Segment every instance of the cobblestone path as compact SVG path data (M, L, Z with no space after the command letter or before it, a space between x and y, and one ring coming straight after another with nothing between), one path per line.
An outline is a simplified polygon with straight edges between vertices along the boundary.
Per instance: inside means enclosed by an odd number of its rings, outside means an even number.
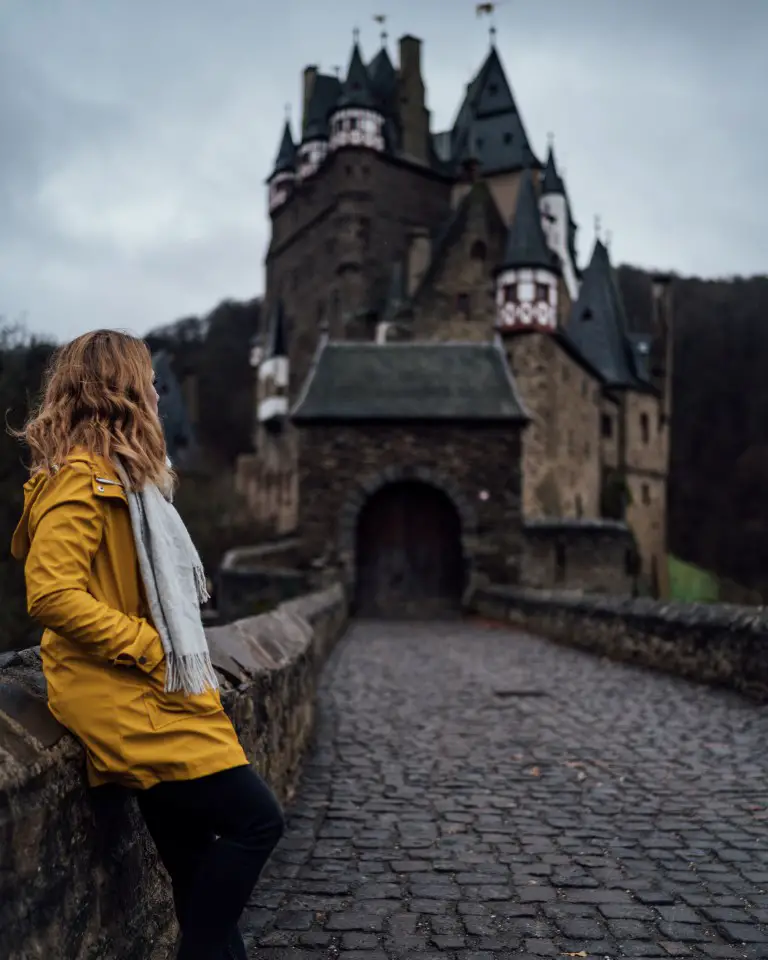
M768 958L768 712L731 695L597 658L481 622L417 624L356 623L325 670L316 743L289 820L289 829L243 921L251 956L265 960L309 960L342 957L346 960L498 960L505 957Z

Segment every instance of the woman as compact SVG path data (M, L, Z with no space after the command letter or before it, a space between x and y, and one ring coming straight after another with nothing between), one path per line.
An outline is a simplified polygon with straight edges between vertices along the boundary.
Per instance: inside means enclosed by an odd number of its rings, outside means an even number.
M58 351L48 372L42 405L20 434L31 451L31 477L25 487L25 509L13 540L13 556L24 560L29 612L45 627L41 651L51 713L84 743L90 785L118 783L136 790L139 806L171 880L181 933L179 960L243 960L247 955L236 925L258 877L283 831L282 811L270 790L250 766L222 706L199 612L206 584L199 558L169 497L174 481L167 460L149 351L142 341L115 331L99 331L80 337Z

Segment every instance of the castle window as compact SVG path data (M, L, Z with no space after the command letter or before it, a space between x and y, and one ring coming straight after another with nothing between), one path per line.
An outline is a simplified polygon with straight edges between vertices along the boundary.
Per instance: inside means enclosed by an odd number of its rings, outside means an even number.
M518 303L517 284L513 283L514 284L509 284L504 287L504 292L505 302L510 303Z
M457 310L465 315L469 315L470 305L470 301L468 293L459 293L457 296Z
M644 482L641 489L642 503L645 505L649 505L651 502L651 497L650 488L648 484Z
M472 245L470 255L473 260L481 262L485 260L487 249L485 243L481 240L476 240Z
M650 437L650 422L647 413L642 413L640 417L641 436L643 444L648 444Z
M494 82L489 85L489 93L492 97L498 94L498 84Z
M602 414L601 419L601 433L604 439L611 439L613 435L613 418L608 414Z
M549 289L547 284L538 282L536 285L536 300L538 301L549 302Z

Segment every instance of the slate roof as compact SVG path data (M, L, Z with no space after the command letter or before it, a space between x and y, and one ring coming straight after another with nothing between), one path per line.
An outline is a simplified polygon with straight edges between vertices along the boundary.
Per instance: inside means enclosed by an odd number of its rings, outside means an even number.
M515 212L507 235L501 269L526 267L543 268L556 273L560 273L560 265L558 259L548 246L542 223L537 196L530 170L526 170L520 184Z
M503 353L496 344L440 343L394 343L380 344L326 341L320 348L309 377L292 415L297 422L326 421L387 421L412 420L526 422L527 418Z
M328 119L341 93L341 83L337 77L318 73L315 79L302 135L302 142L327 139L329 135Z
M356 107L366 109L376 109L377 104L370 77L362 59L359 45L355 43L353 49L346 78L342 86L341 93L336 104L336 108Z
M533 151L498 54L494 45L477 75L469 84L450 136L450 154L455 173L469 159L477 159L485 175L542 166ZM439 157L444 153L440 140L433 140Z
M584 272L579 298L573 306L565 333L586 359L602 373L608 385L621 387L638 386L639 377L633 348L628 336L628 328L622 300L615 279L607 248L599 239L595 245L591 260Z
M388 54L386 47L382 47L367 67L372 91L382 106L390 107L394 96L397 90L397 73Z
M553 147L550 145L544 172L542 187L542 195L551 194L556 194L565 195L565 185L557 169L555 160Z
M289 121L286 120L280 145L274 166L272 176L282 172L291 172L295 171L296 157L296 146L293 140Z

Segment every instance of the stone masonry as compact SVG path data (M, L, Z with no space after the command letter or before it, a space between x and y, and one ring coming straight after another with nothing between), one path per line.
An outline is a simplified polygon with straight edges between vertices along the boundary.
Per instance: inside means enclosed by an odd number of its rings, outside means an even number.
M765 958L768 954L768 803L766 797L768 714L736 696L595 657L481 621L417 625L358 623L334 653L322 682L316 746L290 814L288 832L251 903L244 925L250 952L262 960L417 960L490 960L557 957L617 958Z

